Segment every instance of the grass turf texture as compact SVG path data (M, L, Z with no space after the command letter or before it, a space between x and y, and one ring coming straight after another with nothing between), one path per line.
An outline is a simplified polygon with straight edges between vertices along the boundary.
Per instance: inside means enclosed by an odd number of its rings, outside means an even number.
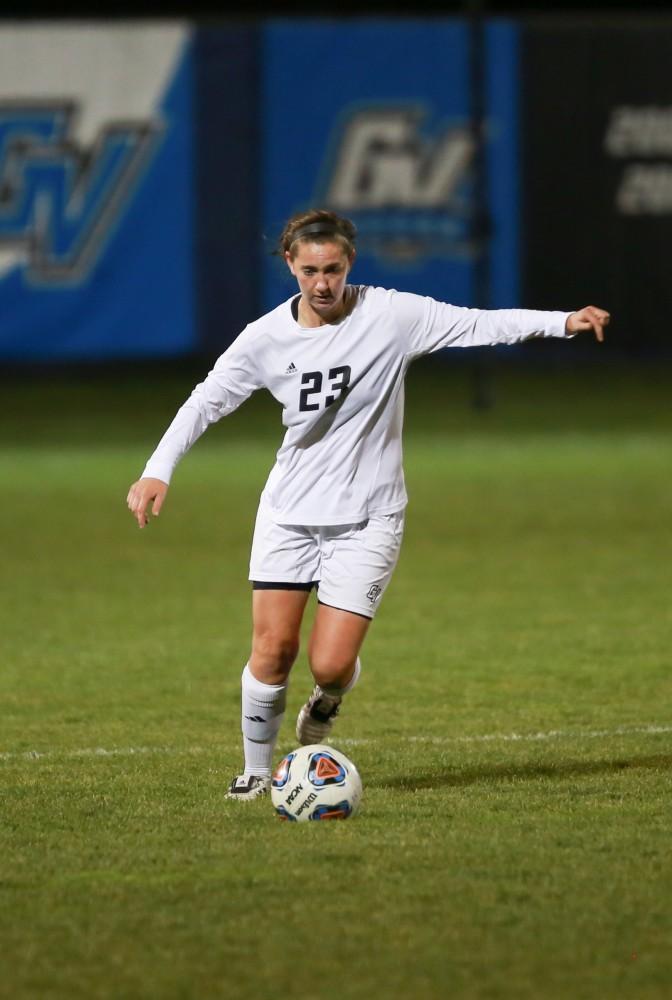
M181 465L161 518L139 533L125 507L126 489L199 372L149 381L139 375L4 384L1 439L2 591L0 898L1 998L333 998L668 998L672 976L672 885L669 839L672 714L669 708L671 424L669 373L594 366L581 372L492 365L486 373L494 404L483 411L472 408L471 367L418 363L409 376L405 452L410 505L400 565L364 648L362 682L340 715L333 740L354 758L365 781L362 813L347 823L289 825L275 820L269 800L241 806L222 797L240 762L239 679L250 636L247 558L257 497L280 439L279 412L262 394L207 433ZM311 685L304 657L295 666L278 756L293 746L293 719Z

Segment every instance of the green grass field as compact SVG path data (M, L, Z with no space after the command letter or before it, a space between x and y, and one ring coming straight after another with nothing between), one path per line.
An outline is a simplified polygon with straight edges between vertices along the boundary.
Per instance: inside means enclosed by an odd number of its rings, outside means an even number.
M247 557L257 498L280 439L279 411L261 394L208 432L179 467L162 516L141 533L124 506L127 487L198 375L187 370L154 380L142 373L4 382L0 448L2 626L0 644L0 997L7 1000L194 1000L290 997L313 1000L472 998L646 1000L672 996L671 709L670 705L672 438L672 371L592 365L585 369L535 368L525 373L495 360L488 368L494 405L482 411L471 406L470 366L418 365L409 375L405 449L410 501L402 560L363 651L363 680L343 709L332 739L356 761L365 783L362 810L348 823L283 825L267 800L244 806L223 799L240 762L239 682L250 639ZM293 746L293 719L311 685L305 657L293 672L278 757Z

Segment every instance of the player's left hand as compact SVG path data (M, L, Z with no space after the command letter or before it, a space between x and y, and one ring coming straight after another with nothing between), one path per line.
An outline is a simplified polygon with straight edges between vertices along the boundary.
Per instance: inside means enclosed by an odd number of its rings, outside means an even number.
M566 333L577 333L593 329L597 341L603 342L605 338L604 329L610 320L610 314L602 309L591 305L571 314L568 318L566 324Z
M149 522L148 511L151 507L153 515L158 516L168 491L168 484L156 478L147 477L139 480L130 486L127 498L127 506L134 516L140 528L146 527Z

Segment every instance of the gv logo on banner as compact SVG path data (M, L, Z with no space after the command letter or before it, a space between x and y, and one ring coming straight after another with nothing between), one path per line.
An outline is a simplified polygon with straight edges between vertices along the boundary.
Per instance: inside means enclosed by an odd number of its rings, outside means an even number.
M18 264L25 268L25 276L31 284L77 284L86 278L125 211L138 181L151 159L162 129L156 122L111 121L104 125L91 145L83 146L72 136L78 108L74 101L39 101L0 101L0 275Z
M448 127L430 139L423 135L419 126L428 113L422 106L360 108L347 114L335 137L323 176L321 200L336 210L352 216L358 226L361 244L385 256L411 258L430 253L468 252L470 204L467 182L474 153L473 140L467 126Z

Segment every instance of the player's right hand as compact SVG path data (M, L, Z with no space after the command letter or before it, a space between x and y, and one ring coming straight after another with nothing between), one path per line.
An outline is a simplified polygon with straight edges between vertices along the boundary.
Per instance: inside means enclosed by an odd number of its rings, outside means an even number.
M134 516L140 528L144 528L149 523L148 510L151 504L152 516L158 516L169 486L161 480L153 478L142 478L130 486L127 498L127 506Z

